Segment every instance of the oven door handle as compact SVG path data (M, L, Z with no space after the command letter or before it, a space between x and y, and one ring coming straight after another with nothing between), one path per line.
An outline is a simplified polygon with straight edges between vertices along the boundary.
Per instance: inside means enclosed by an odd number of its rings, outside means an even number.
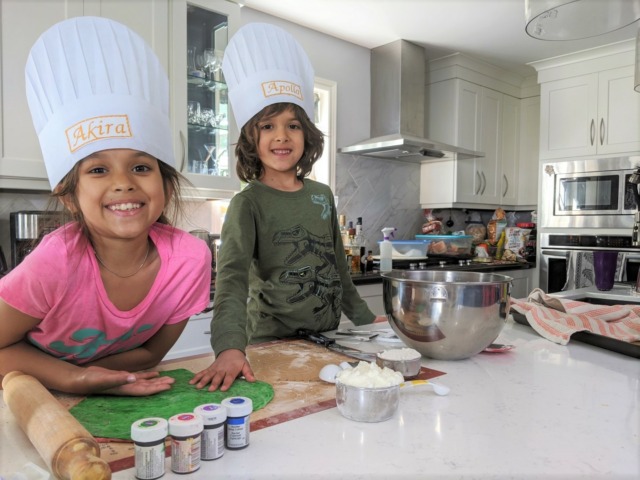
M639 254L630 253L626 254L626 261L630 263L640 263L640 254Z
M569 251L547 250L541 250L541 254L548 257L558 258L562 258L564 259L568 258L570 252Z

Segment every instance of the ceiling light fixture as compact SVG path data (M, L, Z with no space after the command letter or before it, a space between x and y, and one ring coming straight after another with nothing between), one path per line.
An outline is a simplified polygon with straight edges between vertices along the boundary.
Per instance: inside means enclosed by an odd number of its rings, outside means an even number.
M627 26L640 19L640 0L525 0L526 33L532 37L541 40L577 40L596 36L614 31Z

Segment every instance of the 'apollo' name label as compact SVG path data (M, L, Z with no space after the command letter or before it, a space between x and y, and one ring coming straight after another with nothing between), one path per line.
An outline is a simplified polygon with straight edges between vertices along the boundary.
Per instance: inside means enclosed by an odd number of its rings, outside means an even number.
M128 116L124 114L122 115L113 115L93 117L79 122L68 128L65 132L70 152L74 152L85 145L95 141L110 138L132 137Z
M262 87L263 93L265 97L268 97L276 95L290 95L295 97L301 100L303 100L302 90L300 86L294 83L286 81L270 81L268 82L263 82Z

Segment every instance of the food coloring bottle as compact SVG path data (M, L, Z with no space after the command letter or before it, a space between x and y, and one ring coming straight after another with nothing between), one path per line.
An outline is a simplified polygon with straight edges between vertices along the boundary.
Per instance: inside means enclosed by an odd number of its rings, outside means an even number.
M251 399L246 397L231 397L224 399L221 403L227 409L226 432L226 446L230 449L241 449L249 446L250 425L250 421L249 417L252 412L253 408Z
M168 434L168 423L166 419L162 418L153 417L138 420L131 425L131 437L134 443L135 451L135 477L140 480L153 480L159 478L165 474L165 440Z
M173 472L181 474L194 472L200 468L201 452L201 436L203 429L203 422L201 417L194 413L182 413L172 416L169 420L169 433L171 437L171 468Z
M201 460L214 460L223 456L225 447L225 425L227 417L226 407L218 404L210 403L196 407L194 412L202 417L204 427L201 442Z

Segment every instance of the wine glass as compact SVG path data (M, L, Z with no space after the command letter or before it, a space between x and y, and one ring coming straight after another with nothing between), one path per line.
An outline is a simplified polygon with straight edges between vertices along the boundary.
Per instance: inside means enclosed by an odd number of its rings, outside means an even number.
M212 49L204 49L204 68L207 73L207 78L213 81L213 71L215 62L216 62L214 50Z
M218 175L218 168L216 158L214 154L216 149L216 144L204 144L204 147L207 153L206 157L204 161L204 167L206 171L202 173L207 173L210 175Z

